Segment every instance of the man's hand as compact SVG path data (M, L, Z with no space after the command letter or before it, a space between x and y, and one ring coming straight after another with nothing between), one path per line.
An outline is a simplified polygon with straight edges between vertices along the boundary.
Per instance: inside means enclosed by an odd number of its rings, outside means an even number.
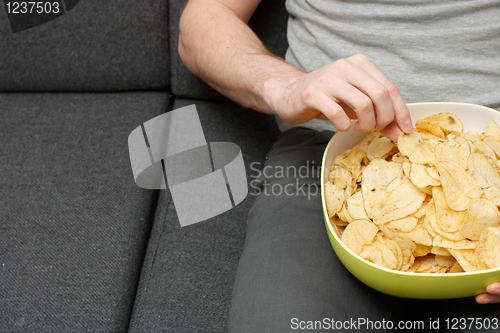
M310 73L306 73L283 60L272 55L246 23L261 0L238 1L234 0L190 0L181 16L180 27L179 50L181 58L189 69L223 94L246 107L252 108L270 114L275 114L288 122L300 124L314 118L329 120L339 131L346 131L350 126L350 119L358 119L355 129L359 131L369 131L374 128L379 129L385 135L395 141L401 131L410 132L412 128L409 112L397 88L366 56L358 55L336 61Z
M355 127L355 131L369 131L375 128L394 141L396 141L400 132L412 132L412 126L409 111L401 95L396 87L366 56L359 54L345 59L338 60L310 73L297 72L294 78L289 79L290 83L284 84L278 80L271 79L266 83L270 86L264 89L264 96L267 92L267 101L280 117L287 122L299 124L315 118L330 120L339 131L347 131L351 124L350 119L358 119ZM282 87L271 87L280 83Z
M480 304L485 304L500 303L500 282L496 282L498 283L493 283L487 286L486 291L487 292L476 296L475 297L476 302Z

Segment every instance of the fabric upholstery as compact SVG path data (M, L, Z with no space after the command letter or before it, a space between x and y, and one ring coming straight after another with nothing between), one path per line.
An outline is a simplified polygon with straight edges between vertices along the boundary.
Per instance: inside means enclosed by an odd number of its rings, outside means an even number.
M130 165L127 143L128 134L143 122L165 111L169 105L167 93L144 93L80 94L0 94L0 108L2 115L0 126L0 239L0 332L126 332L152 221L158 192L139 188L135 185Z
M73 9L61 17L37 27L16 33L12 33L5 10L0 10L0 49L2 53L0 64L0 91L112 91L129 90L166 89L169 84L170 70L168 46L168 22L167 1L147 0L140 1L128 0L112 1L90 0L81 0Z

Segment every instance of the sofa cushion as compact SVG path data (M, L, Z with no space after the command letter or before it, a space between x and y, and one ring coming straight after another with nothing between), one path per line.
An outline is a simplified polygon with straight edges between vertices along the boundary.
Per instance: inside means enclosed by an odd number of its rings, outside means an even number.
M255 198L255 193L249 187L249 195L241 203L231 210L205 221L181 228L176 213L174 204L168 190L161 191L135 304L130 328L131 333L148 332L226 332L229 306L236 268L244 243L247 213ZM175 98L173 109L193 104L196 106L207 142L231 142L237 144L241 149L249 182L256 177L256 169L262 166L267 152L279 133L273 117L243 109L233 103L213 102Z
M115 1L81 0L72 10L54 20L42 25L16 33L12 32L5 10L0 10L0 49L2 53L0 64L0 91L105 91L163 89L168 87L170 75L168 44L168 25L167 0L145 0L141 1L127 0Z
M0 332L126 332L151 225L158 191L144 190L135 185L128 153L128 134L145 121L166 111L169 99L167 93L54 94L25 94L0 94L2 117L0 124L0 255L0 314Z
M226 99L222 95L191 73L184 65L178 54L179 19L187 0L170 0L169 15L171 60L172 84L172 92L177 96L187 98L197 98L213 100L221 100ZM285 0L262 0L251 19L249 24L270 51L279 56L284 57L288 45L286 37L286 31L288 15L285 8Z

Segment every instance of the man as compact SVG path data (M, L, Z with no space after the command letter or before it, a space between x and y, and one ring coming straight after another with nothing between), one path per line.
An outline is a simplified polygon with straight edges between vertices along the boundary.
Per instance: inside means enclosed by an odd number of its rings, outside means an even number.
M275 116L283 134L269 153L268 170L282 166L302 167L320 164L322 151L333 130L346 131L351 125L351 119L356 119L355 131L369 131L375 128L396 142L400 131L411 132L412 124L405 102L460 101L481 104L500 109L500 95L496 92L500 82L500 63L497 58L500 47L500 5L494 0L462 1L423 1L416 7L416 2L316 0L287 0L290 17L288 29L289 48L285 61L269 53L247 24L260 0L190 0L180 20L179 54L187 67L217 90L244 106ZM500 283L488 285L487 293L475 297L476 305L471 300L445 301L406 301L380 294L361 284L346 272L333 253L325 234L318 195L311 199L309 194L289 196L282 195L260 196L249 214L248 233L235 284L230 317L230 329L236 332L278 332L304 328L310 323L333 317L342 321L364 317L373 321L406 318L403 309L421 305L431 310L427 314L456 316L497 317L498 308L494 306L482 307L477 304L500 303ZM263 177L261 186L288 186L292 177ZM316 175L300 180L303 184L320 186Z

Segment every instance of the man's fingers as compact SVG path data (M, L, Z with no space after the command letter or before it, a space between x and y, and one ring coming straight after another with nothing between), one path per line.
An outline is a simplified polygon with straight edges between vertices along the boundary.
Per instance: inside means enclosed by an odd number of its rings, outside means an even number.
M399 128L403 131L408 133L412 131L413 127L412 125L409 111L403 98L396 86L387 78L383 72L364 55L355 55L349 58L349 60L355 63L360 68L365 71L370 73L373 77L385 86L391 97L394 113L394 117Z
M411 132L412 128L409 111L397 88L380 70L363 55L356 55L345 59L341 59L308 74L302 80L299 101L293 104L294 110L300 110L290 117L293 122L300 123L313 118L326 119L330 120L337 129L341 131L347 130L351 124L350 119L357 119L354 130L363 132L377 129L390 138L395 141L401 131ZM294 82L295 88L298 82Z
M383 135L395 142L399 141L398 140L399 135L401 131L396 122L394 121L381 130L380 131Z
M307 108L319 111L319 112L324 115L320 117L331 121L334 126L340 131L347 131L349 128L351 123L349 118L346 114L343 108L337 103L320 91L313 86L311 86L306 88L303 92L302 97L302 101Z
M500 303L500 283L496 282L491 284L487 286L486 291L487 292L476 296L475 298L477 303L481 304L485 304Z
M339 105L344 105L344 111L347 115L347 110L353 111L349 118L354 119L358 119L355 129L357 131L369 131L376 127L377 121L374 106L371 99L365 94L348 82L347 82L336 77L332 77L329 85L324 88Z
M413 126L412 125L409 111L402 96L397 88L385 75L382 71L365 56L360 54L347 58L355 66L359 68L364 72L368 73L376 80L385 87L386 90L390 97L391 103L392 103L393 117L401 130L408 133L412 131ZM379 103L376 107L376 111L384 111L380 109L388 106ZM378 92L372 92L371 94L376 96ZM386 97L382 94L382 100ZM375 96L375 101L379 100ZM388 116L387 114L383 113L381 114ZM389 124L390 123L385 123L385 125Z
M370 128L365 128L363 121L360 121L360 130L370 130L373 128L382 129L394 120L394 109L390 93L385 85L376 77L380 75L380 70L375 71L368 66L360 67L357 62L352 62L349 58L335 62L334 66L347 83L353 86L363 94L364 98L350 101L351 105L355 110L358 115L365 112L371 112L374 114L376 125ZM369 60L365 60L370 64ZM375 69L377 67L372 64ZM349 101L343 100L347 103Z
M476 296L475 297L476 302L480 304L493 304L500 303L500 296L484 293Z
M500 282L494 282L496 283L491 283L491 284L487 286L486 291L490 294L498 296L500 296Z
M394 115L395 120L400 130L406 133L410 133L413 129L413 126L409 110L406 104L400 94L397 88L394 85L390 94L393 95L393 103L395 112Z
M316 118L318 119L325 120L329 120L324 114L320 112L320 114L319 112Z

